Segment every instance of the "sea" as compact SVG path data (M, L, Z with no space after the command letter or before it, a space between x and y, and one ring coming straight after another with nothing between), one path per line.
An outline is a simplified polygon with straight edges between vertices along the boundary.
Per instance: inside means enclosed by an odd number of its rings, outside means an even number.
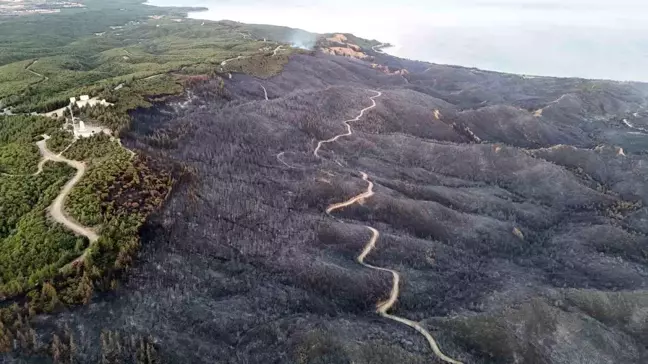
M149 4L159 6L188 6L207 7L209 11L190 13L191 18L214 20L232 20L247 23L282 25L319 33L345 32L395 45L384 51L396 56L442 64L450 64L527 75L589 78L648 82L648 1L643 0L362 0L149 0Z

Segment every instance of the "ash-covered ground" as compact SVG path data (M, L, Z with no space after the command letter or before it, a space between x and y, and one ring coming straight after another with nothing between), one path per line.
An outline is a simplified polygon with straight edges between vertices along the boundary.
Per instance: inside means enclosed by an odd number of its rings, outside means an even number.
M364 225L374 226L382 234L366 262L401 272L400 297L391 312L419 322L433 334L444 354L466 363L648 363L648 158L648 85L553 78L532 78L401 60L377 53L375 62L409 70L410 74L387 74L360 60L319 54L293 56L281 75L265 80L239 75L194 86L186 102L174 102L136 115L135 126L124 142L134 148L185 166L191 173L147 227L141 257L123 287L85 307L40 320L42 326L70 327L78 341L78 359L87 363L105 360L105 334L150 337L164 363L438 363L424 338L412 329L376 315L375 306L390 294L392 275L363 267L355 261L371 235ZM323 146L320 159L313 155L317 142L346 132L344 122L371 105L372 90L382 91L376 106L351 124L353 134ZM375 195L329 216L323 212L329 204L344 201L366 190L360 170L374 182Z

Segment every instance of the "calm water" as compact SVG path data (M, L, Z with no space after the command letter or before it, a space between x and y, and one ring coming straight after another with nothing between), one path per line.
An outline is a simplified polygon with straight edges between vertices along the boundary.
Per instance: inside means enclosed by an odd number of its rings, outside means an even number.
M170 6L175 5L208 7L210 11L191 14L193 18L216 20L226 19L244 22L283 25L320 33L329 32L349 32L367 38L395 44L388 52L398 56L438 63L462 65L522 74L648 81L648 1L640 0L398 0L149 0L150 4Z

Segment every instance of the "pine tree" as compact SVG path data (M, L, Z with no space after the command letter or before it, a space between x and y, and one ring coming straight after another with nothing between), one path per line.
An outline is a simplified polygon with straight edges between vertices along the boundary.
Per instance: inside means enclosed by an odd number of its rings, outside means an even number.
M62 349L62 344L58 335L54 334L51 345L50 350L51 355L55 363L59 363L62 356L63 348Z
M48 312L52 312L56 310L56 309L60 307L61 303L58 297L56 289L50 283L46 282L43 285L41 292L41 297L43 301L43 307L44 311Z
M13 342L13 336L10 330L0 321L0 352L2 352L6 353L11 351L12 350Z

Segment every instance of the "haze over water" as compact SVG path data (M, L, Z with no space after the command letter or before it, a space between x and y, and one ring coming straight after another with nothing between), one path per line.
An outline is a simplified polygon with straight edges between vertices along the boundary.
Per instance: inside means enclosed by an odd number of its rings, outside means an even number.
M452 64L521 74L627 80L648 82L648 1L639 0L399 0L150 0L149 4L164 6L206 6L210 11L190 14L193 18L215 20L229 19L242 22L289 26L319 33L336 32L348 32L366 38L392 43L396 46L385 51L396 56L444 64Z

